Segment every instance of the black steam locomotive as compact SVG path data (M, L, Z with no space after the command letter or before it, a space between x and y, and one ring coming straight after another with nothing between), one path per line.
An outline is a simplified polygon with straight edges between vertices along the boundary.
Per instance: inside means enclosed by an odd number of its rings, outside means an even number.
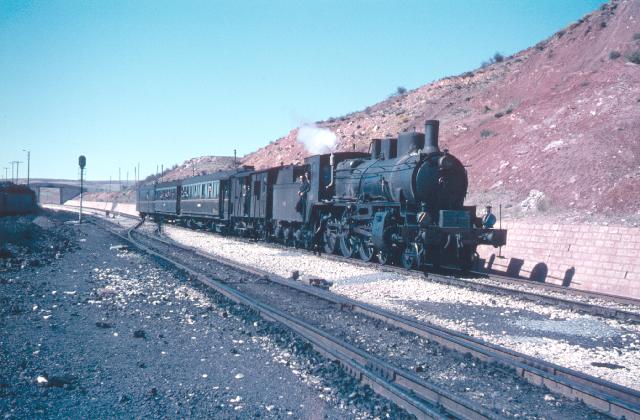
M486 244L496 247L506 245L506 230L484 228L474 206L464 206L468 183L466 170L459 160L438 146L439 121L431 120L425 123L425 133L409 132L399 134L398 138L375 139L371 142L370 153L336 153L307 157L303 165L291 165L259 170L248 167L185 179L181 181L144 186L138 190L137 209L140 215L222 233L253 237L309 249L320 241L326 253L338 252L347 257L357 256L366 262L376 259L383 264L399 261L406 268L445 264L467 269L474 263L477 245Z

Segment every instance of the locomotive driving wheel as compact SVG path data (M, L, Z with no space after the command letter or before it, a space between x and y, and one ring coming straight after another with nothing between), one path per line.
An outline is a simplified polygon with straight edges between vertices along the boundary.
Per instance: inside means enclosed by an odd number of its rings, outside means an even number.
M328 220L327 226L324 233L324 249L325 253L330 254L334 254L337 250L339 243L339 239L338 234L336 228L339 222L334 217Z
M347 221L344 218L338 226L339 245L341 253L344 257L350 258L353 256L356 249L354 242L354 239L350 232Z
M366 262L370 262L375 255L375 249L373 244L370 238L362 239L359 241L360 243L358 248L360 259Z

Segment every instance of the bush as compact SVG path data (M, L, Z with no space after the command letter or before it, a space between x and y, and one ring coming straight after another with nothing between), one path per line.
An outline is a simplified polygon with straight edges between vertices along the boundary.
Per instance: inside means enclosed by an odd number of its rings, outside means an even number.
M640 64L640 50L637 50L637 51L627 54L626 57L628 61L636 64Z
M487 138L493 135L494 133L490 130L484 129L486 130L482 130L480 134L481 138Z
M396 91L396 95L404 95L407 91L407 89L401 86L399 86Z
M496 52L493 57L492 57L487 61L483 61L481 64L481 68L484 68L488 66L493 64L502 62L504 61L504 57L501 53L497 52Z
M634 40L640 40L640 32L636 33L635 33L632 38Z
M611 51L609 54L609 58L612 60L618 59L621 55L621 53L617 51Z
M502 118L500 117L504 116L504 113L503 112L499 112L495 114L494 113L495 118Z

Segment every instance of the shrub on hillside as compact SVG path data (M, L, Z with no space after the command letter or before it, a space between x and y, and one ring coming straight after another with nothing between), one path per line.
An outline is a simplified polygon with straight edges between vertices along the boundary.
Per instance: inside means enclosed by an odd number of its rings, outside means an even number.
M640 40L640 32L636 33L635 33L632 38L634 40Z
M617 51L611 51L609 54L609 58L612 60L618 59L621 55L621 53Z
M637 50L637 51L629 53L626 56L627 60L631 62L636 64L640 64L640 50Z
M490 130L484 129L486 130L482 130L480 134L481 138L487 138L493 135L494 133Z
M497 52L496 52L493 57L492 57L487 61L483 61L481 64L481 68L484 68L488 66L493 64L502 62L504 61L504 57L501 53Z

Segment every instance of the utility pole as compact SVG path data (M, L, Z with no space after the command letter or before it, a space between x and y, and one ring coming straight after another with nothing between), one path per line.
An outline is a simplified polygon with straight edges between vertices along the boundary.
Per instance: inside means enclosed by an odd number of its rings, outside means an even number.
M119 166L119 191L123 190L122 189L121 176L121 169Z
M137 166L137 182L141 181L140 180L140 164L138 161Z
M128 187L129 181L129 171L126 171L126 180L125 187Z
M138 175L137 174L137 169L134 165L134 184L138 183L137 182Z
M82 223L82 214L83 194L83 175L84 169L86 165L86 158L84 155L80 155L78 161L80 169L80 206L79 219L78 223Z
M162 180L164 173L163 164L161 164L161 170L160 174L161 178L161 183L162 181Z
M3 167L5 171L5 180L8 181L8 169L10 168L6 167Z
M27 185L29 188L30 182L30 151L23 149L24 150L22 151L27 153L27 162L28 166L27 171Z
M112 176L110 176L109 183L109 192L113 191L112 190L111 183L112 185Z
M19 175L19 164L24 162L18 161L13 161L9 162L12 164L12 182L18 183ZM15 179L13 170L14 164L16 166Z
M236 149L234 149L234 167L237 167L236 154Z

